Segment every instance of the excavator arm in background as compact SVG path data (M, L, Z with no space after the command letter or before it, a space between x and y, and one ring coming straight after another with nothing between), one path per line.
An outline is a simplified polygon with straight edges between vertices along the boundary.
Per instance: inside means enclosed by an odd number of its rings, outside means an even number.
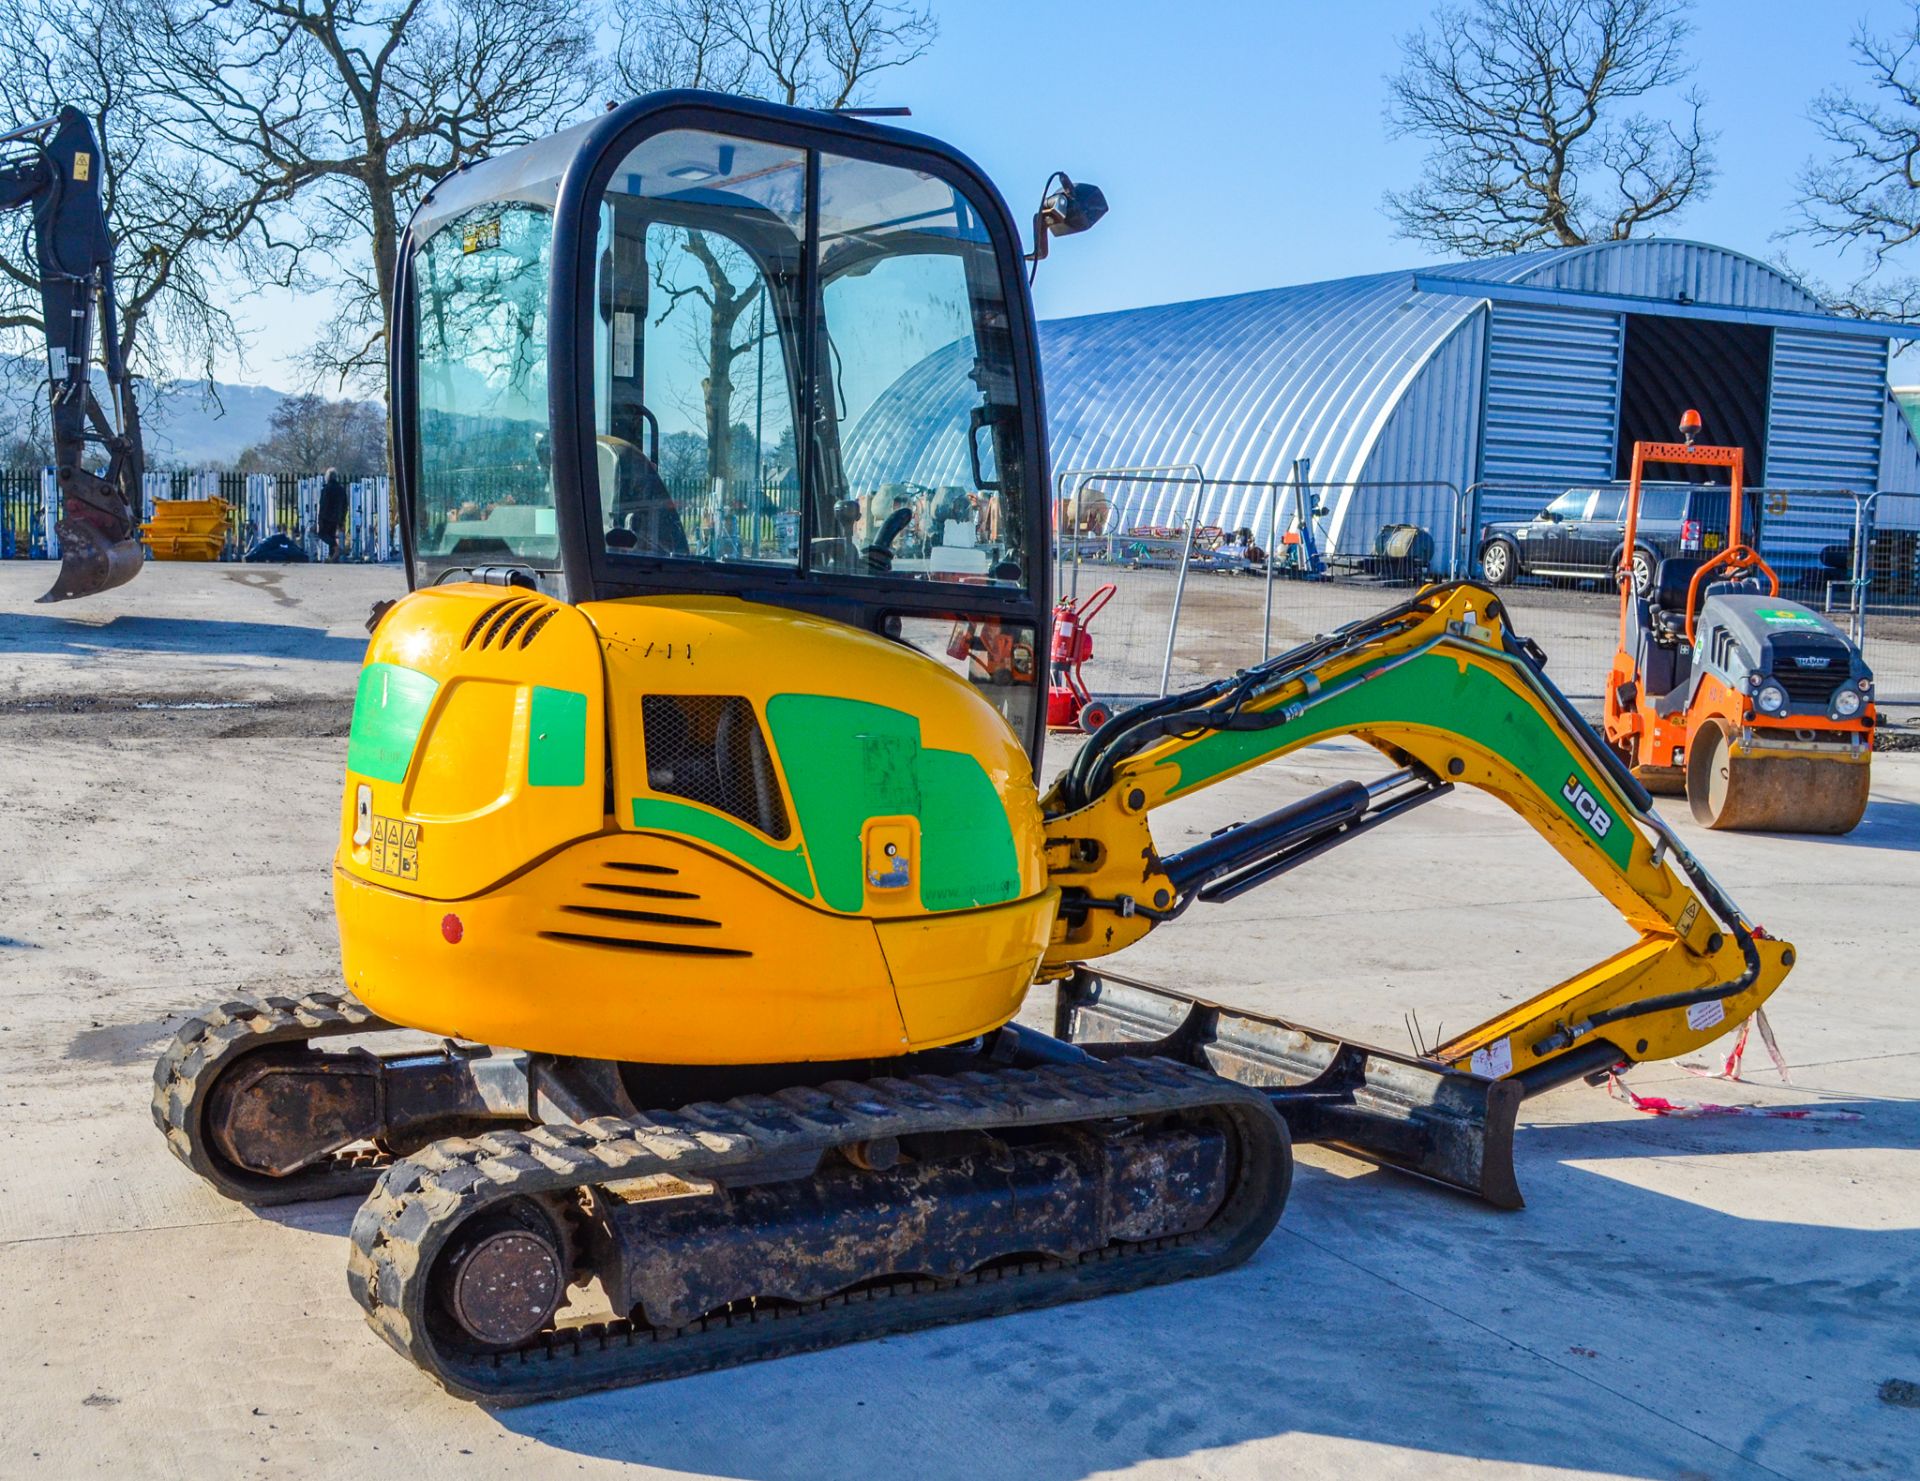
M138 525L143 459L137 409L121 351L112 265L112 244L103 206L104 155L85 115L69 105L54 116L0 136L0 146L16 146L13 153L0 156L0 208L30 207L47 345L54 465L62 506L56 527L63 564L53 585L40 601L49 602L96 594L131 580L143 564ZM96 395L91 368L97 335L111 416ZM89 468L89 449L105 452L104 471Z
M1297 1140L1323 1141L1517 1205L1509 1152L1513 1117L1523 1097L1627 1063L1672 1057L1700 1047L1752 1014L1794 964L1793 948L1750 923L1653 808L1649 795L1545 676L1539 649L1514 635L1496 595L1469 584L1431 586L1409 601L1230 677L1122 712L1092 737L1045 797L1049 876L1064 894L1045 969L1060 980L1058 1033L1095 1051L1141 1053L1141 1043L1271 1089ZM1118 951L1195 903L1230 900L1462 784L1500 797L1621 913L1639 939L1620 952L1421 1055L1397 1055L1095 972L1083 962ZM1348 734L1379 749L1394 769L1373 784L1346 781L1172 854L1156 847L1148 823L1158 808L1316 741Z

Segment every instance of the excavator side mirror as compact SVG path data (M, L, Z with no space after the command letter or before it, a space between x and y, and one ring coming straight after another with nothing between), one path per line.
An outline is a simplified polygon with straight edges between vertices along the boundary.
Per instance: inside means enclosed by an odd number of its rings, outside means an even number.
M1033 248L1026 258L1036 272L1038 262L1047 257L1052 237L1077 234L1090 229L1107 214L1108 206L1104 193L1095 185L1075 182L1063 172L1056 171L1049 179L1033 224Z
M1088 183L1076 183L1061 173L1061 188L1050 192L1044 199L1036 220L1036 242L1042 230L1053 236L1066 236L1084 232L1099 222L1108 211L1107 200L1099 187Z

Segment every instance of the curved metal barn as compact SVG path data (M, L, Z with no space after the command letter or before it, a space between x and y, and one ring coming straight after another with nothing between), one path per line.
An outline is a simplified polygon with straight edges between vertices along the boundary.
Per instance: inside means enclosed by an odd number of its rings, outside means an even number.
M1889 339L1920 337L1918 328L1833 316L1775 268L1727 248L1676 240L1642 240L1560 249L1059 320L1041 325L1055 471L1197 464L1208 481L1198 520L1270 538L1271 483L1289 479L1299 459L1328 512L1323 531L1332 550L1366 550L1384 523L1426 525L1448 555L1457 492L1473 491L1481 519L1531 514L1555 489L1623 478L1632 440L1669 438L1684 406L1701 410L1709 437L1747 446L1750 483L1791 488L1920 490L1920 450L1887 390ZM956 345L901 377L847 432L848 466L855 480L883 446L895 471L905 449L919 453L915 481L936 486L965 481L964 408L954 401ZM1101 479L1119 527L1184 524L1194 488L1188 483Z

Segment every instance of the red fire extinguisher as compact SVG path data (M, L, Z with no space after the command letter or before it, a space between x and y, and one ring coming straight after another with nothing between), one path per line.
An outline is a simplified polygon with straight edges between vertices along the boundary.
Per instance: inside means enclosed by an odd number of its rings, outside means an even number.
M1090 621L1113 597L1117 586L1108 582L1077 603L1063 598L1053 609L1047 718L1050 729L1097 729L1110 715L1110 707L1092 697L1081 674L1084 663L1093 655Z

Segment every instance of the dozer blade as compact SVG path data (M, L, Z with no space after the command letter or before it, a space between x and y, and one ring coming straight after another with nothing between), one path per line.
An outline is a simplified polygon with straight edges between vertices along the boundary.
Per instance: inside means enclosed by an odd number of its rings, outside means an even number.
M36 600L48 603L95 595L129 582L139 573L143 562L143 551L138 538L110 538L93 525L64 518L56 525L61 551L61 567L51 588Z
M1229 1008L1141 982L1080 967L1057 988L1055 1035L1097 1057L1150 1056L1172 1058L1265 1090L1296 1143L1323 1143L1369 1162L1417 1174L1510 1210L1524 1206L1513 1162L1513 1129L1527 1089L1515 1080L1488 1080L1429 1061L1337 1039L1278 1019Z
M1870 786L1870 753L1862 751L1856 757L1828 756L1768 748L1747 748L1730 744L1725 732L1715 728L1711 742L1689 757L1687 796L1694 820L1716 830L1846 834L1859 824L1867 805Z

